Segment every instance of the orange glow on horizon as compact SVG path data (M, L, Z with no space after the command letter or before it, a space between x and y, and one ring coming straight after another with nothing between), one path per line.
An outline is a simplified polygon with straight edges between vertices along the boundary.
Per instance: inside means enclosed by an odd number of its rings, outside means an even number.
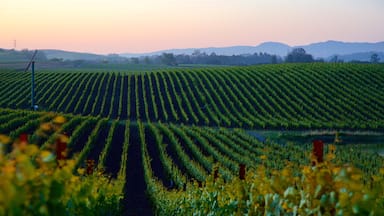
M381 11L384 7L384 1L378 0L361 1L357 0L341 0L336 2L331 0L296 0L292 1L274 0L241 0L237 1L213 0L208 1L198 0L193 1L171 0L148 0L134 1L112 0L108 1L96 0L85 0L81 1L71 0L64 1L46 0L36 0L32 2L25 0L4 0L0 5L0 25L1 29L0 42L0 48L13 48L13 41L17 39L17 49L58 49L87 52L102 53L147 52L175 48L188 48L215 47L239 45L255 45L267 41L276 41L286 43L290 45L298 45L327 40L364 41L372 42L384 40L384 29L374 25L384 19L384 15Z

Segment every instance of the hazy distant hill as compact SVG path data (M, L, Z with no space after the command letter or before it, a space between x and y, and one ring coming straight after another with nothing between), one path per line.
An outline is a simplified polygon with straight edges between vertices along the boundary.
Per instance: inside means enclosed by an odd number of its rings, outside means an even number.
M177 54L186 54L191 55L195 50L199 50L200 52L204 52L209 55L214 52L218 55L232 55L251 54L264 52L277 55L283 57L294 48L301 47L305 49L307 53L311 54L316 58L322 58L327 59L335 55L340 56L342 60L345 56L347 62L349 59L366 61L368 54L384 52L384 42L371 43L330 41L326 41L307 45L295 46L290 46L284 43L272 42L266 42L256 46L236 46L216 48L213 47L209 48L199 48L177 49L162 50L156 52L135 54L127 53L119 54L122 56L130 57L159 55L165 52ZM384 59L381 58L382 62Z
M92 61L105 59L106 57L107 56L88 53L75 52L59 50L48 49L46 50L38 50L41 51L46 55L48 59L52 59L54 58L66 60L88 60Z
M339 55L337 56L339 60L343 60L344 62L357 61L370 62L372 54L378 54L379 59L380 57L380 62L384 62L384 52L365 52L363 53L356 53L344 55ZM333 56L326 59L324 60L330 61Z
M271 54L275 54L281 56L285 56L292 48L288 45L282 43L274 42L266 42L256 46L242 46L220 47L198 48L174 49L170 49L147 53L124 53L120 54L121 56L130 57L160 55L163 53L172 53L176 55L181 54L191 55L194 51L198 50L202 53L204 52L209 55L214 52L218 55L225 55L229 56L233 55L250 54L265 52Z
M0 47L0 63L3 62L8 62L6 63L13 62L29 62L31 58L33 55L34 51L30 50L25 50L19 51L11 49L1 49ZM45 61L47 59L44 53L38 52L36 56L35 55L35 60L41 61Z
M326 41L328 42L324 42L309 44L310 45L300 46L300 47L304 48L306 51L316 57L326 58L335 55L349 55L357 53L380 52L384 52L384 42L370 43L362 43L358 42L354 43L349 42L331 41Z
M16 62L25 61L29 61L30 57L28 59L28 56L24 55L22 55L22 53L7 51L0 51L0 62Z
M160 51L145 53L123 53L118 55L101 55L89 53L74 52L59 50L47 49L43 50L39 50L39 53L43 53L47 59L52 59L54 58L66 60L77 60L98 61L106 59L110 61L124 61L123 57L132 57L147 56L160 55L165 52L177 55L182 54L192 55L197 50L201 53L205 52L208 56L212 53L216 53L216 55L224 55L229 56L236 55L260 53L261 52L285 57L293 48L300 47L304 48L308 53L313 55L316 58L322 58L328 61L332 56L337 55L339 59L346 61L358 60L359 61L369 61L372 54L375 53L379 54L382 63L384 60L384 42L371 43L355 42L325 41L327 42L322 42L299 46L290 46L286 44L277 42L268 42L262 43L256 46L242 46L220 47L198 48L176 49L160 50ZM28 60L28 58L20 52L7 50L2 49L2 54L0 51L0 61L7 61L17 59Z

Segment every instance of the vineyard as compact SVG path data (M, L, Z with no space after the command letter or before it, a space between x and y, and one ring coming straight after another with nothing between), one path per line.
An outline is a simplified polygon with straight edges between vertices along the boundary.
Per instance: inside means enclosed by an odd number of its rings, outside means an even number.
M384 67L380 65L324 64L294 65L274 65L251 67L240 67L185 69L133 73L125 72L53 72L49 71L36 73L36 99L40 110L96 116L122 120L164 122L193 125L250 128L274 128L279 129L322 128L383 129L384 103ZM30 73L2 71L1 74L0 107L7 108L30 109Z
M264 66L172 70L145 72L59 72L43 71L36 74L37 103L42 111L29 111L30 95L29 73L0 71L0 132L15 140L22 134L28 134L30 142L42 148L52 143L57 135L64 132L68 135L69 158L75 158L74 168L87 167L86 161L92 160L98 170L124 182L124 186L117 189L125 195L121 202L123 215L167 215L190 214L197 209L199 215L217 214L222 215L235 214L263 215L263 213L272 214L307 215L344 210L344 214L365 212L367 202L378 202L370 207L378 216L383 206L384 184L383 158L377 154L364 152L361 146L325 145L326 159L325 165L309 166L314 162L311 156L312 147L311 143L300 145L293 143L275 143L272 139L261 140L250 134L247 129L335 129L382 130L384 126L384 67L380 65L332 64L293 64ZM41 136L40 126L52 121L59 112L67 120L59 130L47 136ZM247 171L245 180L238 180L242 165ZM349 193L352 201L346 204L344 196ZM334 186L326 186L325 182L335 182Z

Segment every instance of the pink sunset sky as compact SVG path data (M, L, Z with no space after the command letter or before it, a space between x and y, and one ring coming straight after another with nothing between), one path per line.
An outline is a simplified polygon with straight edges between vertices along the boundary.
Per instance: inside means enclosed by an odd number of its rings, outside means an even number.
M16 49L57 49L105 54L110 53L134 53L147 52L175 48L189 48L216 47L240 45L257 45L263 42L272 41L282 42L291 45L300 45L329 40L338 40L350 42L371 42L384 41L384 0L378 0L199 0L81 0L0 0L0 47L9 49L14 48L16 40Z

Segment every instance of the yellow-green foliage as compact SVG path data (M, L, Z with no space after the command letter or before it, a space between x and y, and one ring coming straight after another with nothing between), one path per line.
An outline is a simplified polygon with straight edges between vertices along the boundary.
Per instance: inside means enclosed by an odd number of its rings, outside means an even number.
M42 150L38 146L17 140L14 143L8 136L0 135L0 215L119 215L120 211L120 207L119 203L123 196L122 192L124 184L121 180L112 180L98 171L90 175L86 175L84 169L79 169L74 172L75 163L75 159L64 160L56 161L54 153L48 150ZM6 154L6 150L13 143L12 150ZM42 125L42 129L46 129L47 125Z
M266 168L262 165L255 170L249 170L245 180L236 179L226 182L220 178L214 180L211 175L203 186L199 187L197 183L188 185L185 191L168 191L157 186L157 211L159 215L384 215L384 168L371 177L371 181L367 182L362 178L363 173L358 169L348 165L338 166L332 162L335 156L331 147L331 151L326 157L325 162L314 166L302 166L300 174L295 176L295 168L289 164L282 170L267 172Z

